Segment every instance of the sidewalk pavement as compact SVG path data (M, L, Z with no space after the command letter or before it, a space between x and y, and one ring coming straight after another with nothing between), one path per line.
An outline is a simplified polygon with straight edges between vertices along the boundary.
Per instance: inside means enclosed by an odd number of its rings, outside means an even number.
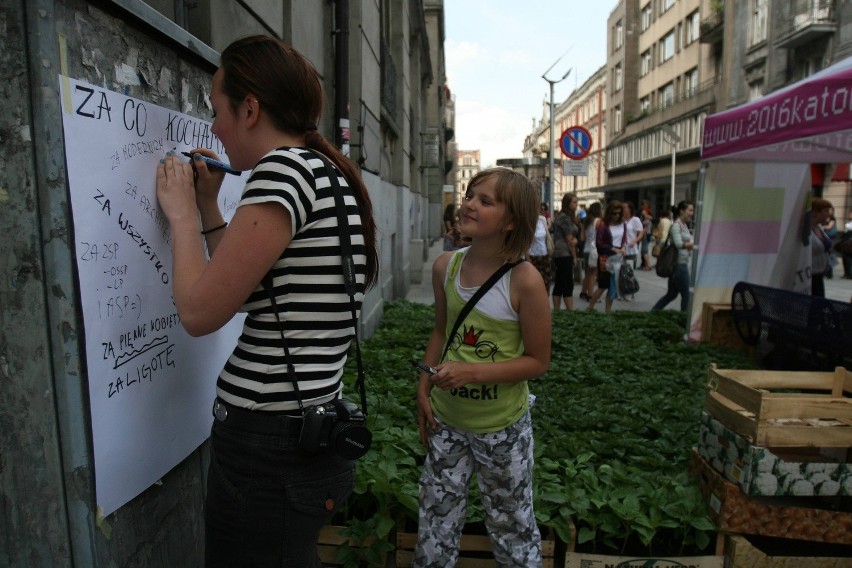
M612 311L650 311L651 307L667 292L667 279L658 277L654 271L634 270L641 289L635 295L635 301L614 300L612 307ZM411 285L405 299L415 303L432 304L434 300L431 284L431 269L436 258L442 253L443 239L437 239L430 246L428 250L428 256L423 265L423 273L420 283ZM852 280L835 277L825 280L826 296L829 299L849 302L852 297ZM575 283L574 298L574 308L580 310L586 309L589 303L579 298L580 285ZM680 306L680 296L667 306L667 310L678 310ZM604 303L602 298L596 305L595 309L601 313L604 309ZM842 273L842 268L837 267L841 270L835 269L835 273Z

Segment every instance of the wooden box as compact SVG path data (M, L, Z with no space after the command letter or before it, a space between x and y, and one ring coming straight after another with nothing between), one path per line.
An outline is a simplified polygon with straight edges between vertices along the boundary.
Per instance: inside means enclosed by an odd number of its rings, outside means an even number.
M731 304L714 303L704 302L702 308L702 332L701 341L731 348L746 353L753 353L753 348L744 342L737 331L734 323Z
M691 462L691 472L698 477L701 492L707 502L708 513L721 532L768 536L789 539L850 545L852 541L852 512L816 508L820 503L814 500L811 506L802 506L800 498L793 501L789 498L753 497L746 495L733 483L725 479L693 450Z
M490 538L486 535L468 534L462 534L458 560L455 568L495 568L496 564L492 556ZM409 568L411 564L417 539L417 533L398 532L397 537L396 564L397 568ZM542 545L543 568L554 568L555 538L551 536L545 539L545 533L542 533L541 547Z
M572 526L572 540L568 545L565 558L565 568L647 568L651 567L670 568L678 567L693 568L724 568L725 559L723 549L725 541L722 535L717 536L715 555L666 557L662 556L630 556L598 554L581 552L576 552L576 529Z
M728 535L726 543L726 556L729 568L852 568L852 547L845 551L831 552L832 556L816 556L814 551L807 546L800 546L798 551L795 555L781 554L761 550L748 538L742 535Z
M847 450L843 448L767 448L754 445L703 411L696 449L698 453L728 480L737 484L743 492L749 495L774 496L782 495L808 497L817 496L852 495L852 464L846 463Z
M341 564L337 563L335 559L339 548L342 544L354 545L353 541L348 537L340 534L346 527L337 525L328 525L321 529L320 536L317 547L319 556L323 566L340 566ZM372 537L371 542L376 540Z
M713 365L708 372L707 394L703 407L709 414L755 445L766 447L824 447L847 448L852 446L852 373L840 367L833 372L798 372L754 370L720 370Z

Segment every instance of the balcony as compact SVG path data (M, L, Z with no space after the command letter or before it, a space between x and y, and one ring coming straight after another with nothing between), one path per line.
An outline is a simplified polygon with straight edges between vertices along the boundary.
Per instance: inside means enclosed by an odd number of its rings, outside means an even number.
M723 6L715 8L707 18L703 19L700 23L700 35L699 40L701 43L714 44L723 42L724 30L724 10Z
M780 48L795 48L836 32L837 24L831 2L824 0L810 0L803 2L796 2L793 8L791 17L781 23L778 30L778 38L775 43Z

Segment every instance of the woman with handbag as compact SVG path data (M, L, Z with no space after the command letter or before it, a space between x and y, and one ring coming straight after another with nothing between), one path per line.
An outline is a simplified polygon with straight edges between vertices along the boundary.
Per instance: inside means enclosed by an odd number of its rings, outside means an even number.
M591 297L589 303L588 310L593 311L596 303L600 298L602 294L606 293L605 302L605 312L611 312L613 296L610 292L614 282L613 257L622 256L626 253L626 225L623 220L623 204L617 200L612 200L607 204L602 221L598 226L596 234L596 244L598 255L597 288ZM614 246L617 241L620 246Z
M545 288L549 294L553 273L552 266L553 262L552 257L554 246L553 240L550 235L550 230L548 220L543 214L539 214L536 225L536 228L532 244L529 251L529 258L531 263L540 273L544 282Z
M594 202L589 207L588 212L584 221L584 231L586 235L583 252L585 264L585 272L581 288L580 298L589 301L594 290L597 272L598 254L596 242L597 227L601 224L602 205L598 202Z
M810 235L811 255L811 273L812 283L811 296L825 297L825 288L824 279L830 275L832 242L825 229L825 224L831 219L832 205L828 200L821 198L813 198L811 206L811 231Z
M676 217L669 231L671 239L678 251L678 260L674 272L668 279L668 286L667 293L652 307L652 311L662 310L679 295L681 296L681 311L685 312L688 306L690 277L688 267L694 243L693 238L688 226L694 215L694 203L690 201L681 201L673 211Z
M224 173L209 170L201 156L218 157L211 149L194 148L190 165L169 151L157 168L157 199L170 224L173 254L173 299L183 327L193 336L215 332L239 311L247 312L242 333L217 381L205 502L205 567L320 567L317 546L320 530L339 509L354 487L355 461L332 450L309 453L300 440L310 410L341 402L343 372L365 291L378 278L378 257L371 201L357 167L316 130L325 105L321 79L308 59L284 42L266 35L239 39L222 50L220 68L213 74L211 100L214 119L211 129L225 147L234 169L251 171L230 224L225 223L217 201ZM280 306L286 329L275 320ZM342 252L351 245L352 255Z
M579 261L577 246L582 237L582 229L577 217L578 199L575 193L567 193L562 198L560 211L553 222L554 246L553 260L556 268L552 295L553 309L558 310L563 302L568 311L573 310L574 270Z

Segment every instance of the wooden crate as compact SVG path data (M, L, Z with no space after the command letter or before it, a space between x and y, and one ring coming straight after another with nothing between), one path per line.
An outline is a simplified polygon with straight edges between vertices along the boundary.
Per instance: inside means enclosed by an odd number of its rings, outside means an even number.
M833 372L805 372L733 370L721 370L712 365L708 373L707 392L704 408L709 414L755 445L767 447L822 447L847 448L852 446L852 373L840 367Z
M463 534L461 538L460 550L456 568L495 568L496 564L493 558L490 539L487 535ZM411 564L417 539L417 533L397 532L396 568L409 568ZM542 545L543 568L554 568L555 536L542 534L541 547Z
M734 349L746 353L753 353L753 347L744 342L737 331L734 323L731 304L712 303L704 302L702 309L702 341Z
M715 555L666 557L654 556L631 556L596 554L576 551L576 529L572 524L570 532L571 536L571 541L568 545L565 557L564 568L631 568L662 567L709 568L724 568L724 538L721 534L717 536Z
M693 450L690 462L690 472L698 478L701 493L707 504L708 513L720 531L727 533L755 535L802 541L802 546L807 546L810 542L852 545L852 512L817 507L820 502L789 498L755 497L746 495L733 483L726 479Z
M846 551L838 551L830 556L817 556L807 547L801 547L800 551L794 556L763 551L756 546L746 537L742 535L728 535L726 543L726 555L728 568L852 568L852 548Z
M353 541L340 533L348 527L336 525L327 525L321 530L317 548L319 556L323 566L340 566L335 560L339 547L344 544L354 545ZM371 541L375 541L374 537Z

